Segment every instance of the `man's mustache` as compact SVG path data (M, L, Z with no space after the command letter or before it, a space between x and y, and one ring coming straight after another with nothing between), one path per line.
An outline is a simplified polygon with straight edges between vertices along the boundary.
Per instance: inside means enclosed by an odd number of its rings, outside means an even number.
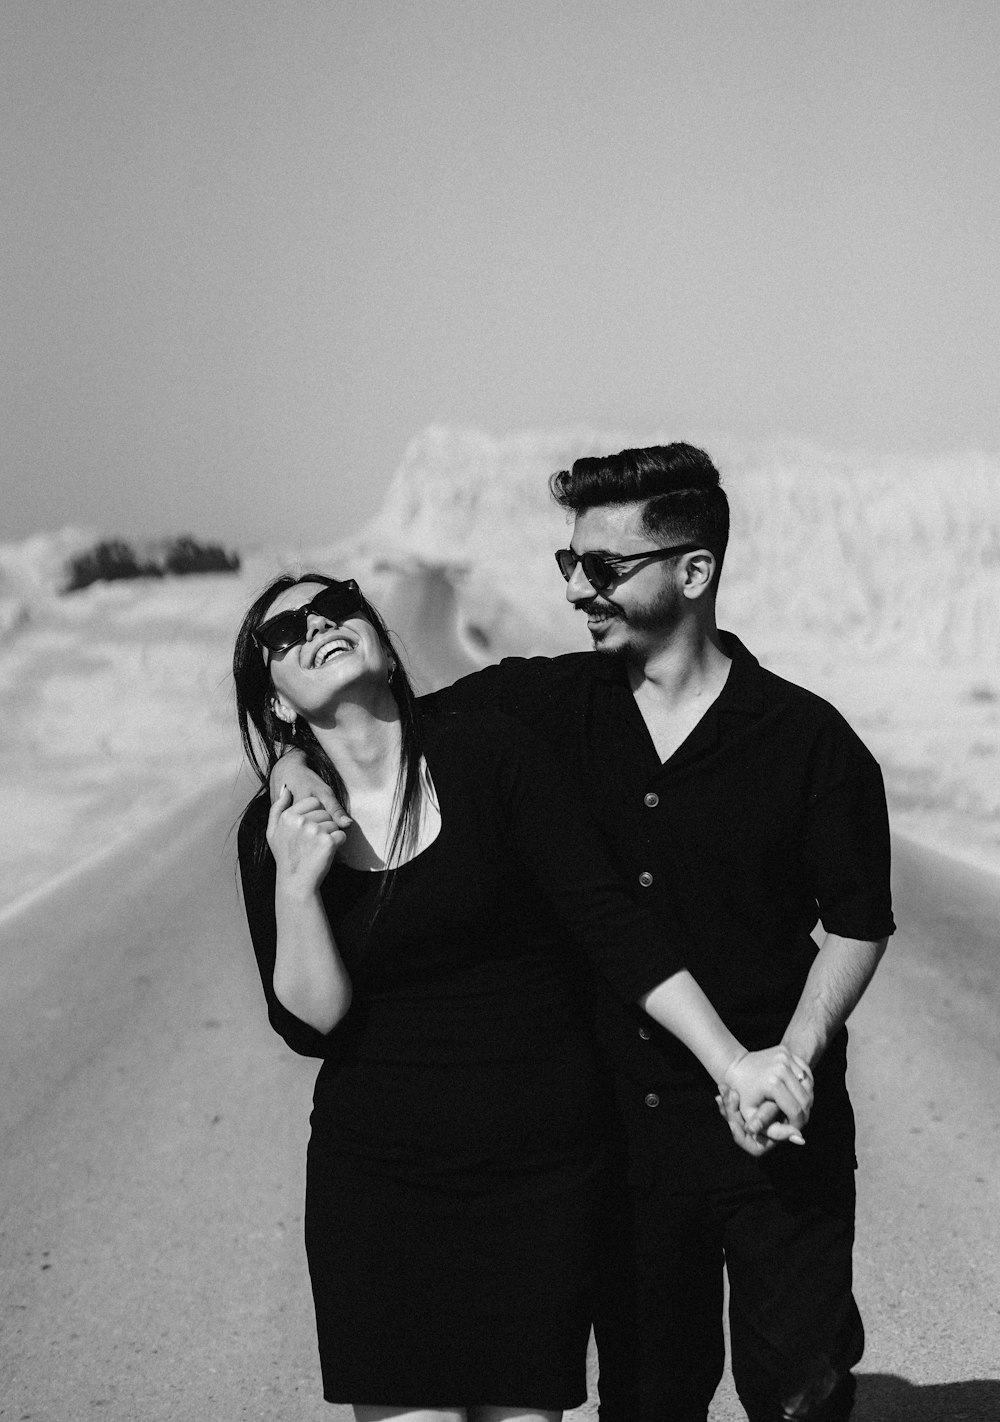
M596 598L576 604L576 610L588 616L594 613L619 618L623 616L621 611L615 604Z

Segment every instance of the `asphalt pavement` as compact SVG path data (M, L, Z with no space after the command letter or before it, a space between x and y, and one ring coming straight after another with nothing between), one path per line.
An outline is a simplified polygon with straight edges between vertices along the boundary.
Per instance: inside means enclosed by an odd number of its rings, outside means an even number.
M128 845L89 864L0 923L0 1419L22 1422L172 1422L176 1421L349 1422L351 1411L322 1403L302 1236L304 1164L314 1064L294 1056L269 1029L235 881L235 823L247 787L218 784ZM1000 880L899 841L896 846L897 936L852 1024L852 1086L859 1123L857 1291L868 1326L868 1347L861 1369L857 1422L1000 1422L1000 1098L998 1068ZM453 615L433 581L393 618L418 630ZM434 680L446 680L472 665L445 638L435 647ZM742 1415L726 1382L712 1407L711 1422L738 1422ZM566 1422L592 1417L589 1405Z

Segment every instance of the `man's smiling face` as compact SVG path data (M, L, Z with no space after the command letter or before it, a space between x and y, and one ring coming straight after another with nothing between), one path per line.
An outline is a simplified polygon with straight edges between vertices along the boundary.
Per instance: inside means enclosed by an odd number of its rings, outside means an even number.
M596 593L579 564L567 584L566 598L586 616L595 651L640 661L659 648L679 621L684 601L677 584L677 563L673 560L644 562L639 560L624 567L608 588ZM577 513L570 547L578 555L593 551L609 556L655 552L662 546L641 527L643 503L593 506Z

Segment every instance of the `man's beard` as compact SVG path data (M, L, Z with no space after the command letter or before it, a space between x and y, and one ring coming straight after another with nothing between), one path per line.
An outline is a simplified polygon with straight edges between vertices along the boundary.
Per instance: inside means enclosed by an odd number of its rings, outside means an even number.
M598 612L607 617L608 621L598 628L588 628L592 639L593 649L603 655L615 657L620 656L622 648L618 647L609 648L605 645L604 633L612 623L625 621L623 614L612 605L599 602L596 599L580 608L582 614L590 617L594 612Z
M596 599L582 606L580 611L588 615L594 611L600 611L609 618L609 624L617 622L637 636L621 638L609 645L603 636L597 636L591 631L593 650L600 655L624 664L641 666L658 643L667 641L680 622L683 598L672 589L655 602L633 608L627 613L614 604Z

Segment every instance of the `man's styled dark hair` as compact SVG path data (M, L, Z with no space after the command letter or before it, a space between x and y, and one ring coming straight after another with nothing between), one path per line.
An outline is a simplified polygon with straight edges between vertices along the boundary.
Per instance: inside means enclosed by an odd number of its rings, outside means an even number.
M717 561L716 582L721 571L729 536L729 503L721 486L719 473L706 452L683 442L660 446L624 450L615 455L577 458L571 469L555 473L548 482L555 502L574 512L607 505L645 503L641 521L642 530L666 546L676 543L696 543L714 552Z

